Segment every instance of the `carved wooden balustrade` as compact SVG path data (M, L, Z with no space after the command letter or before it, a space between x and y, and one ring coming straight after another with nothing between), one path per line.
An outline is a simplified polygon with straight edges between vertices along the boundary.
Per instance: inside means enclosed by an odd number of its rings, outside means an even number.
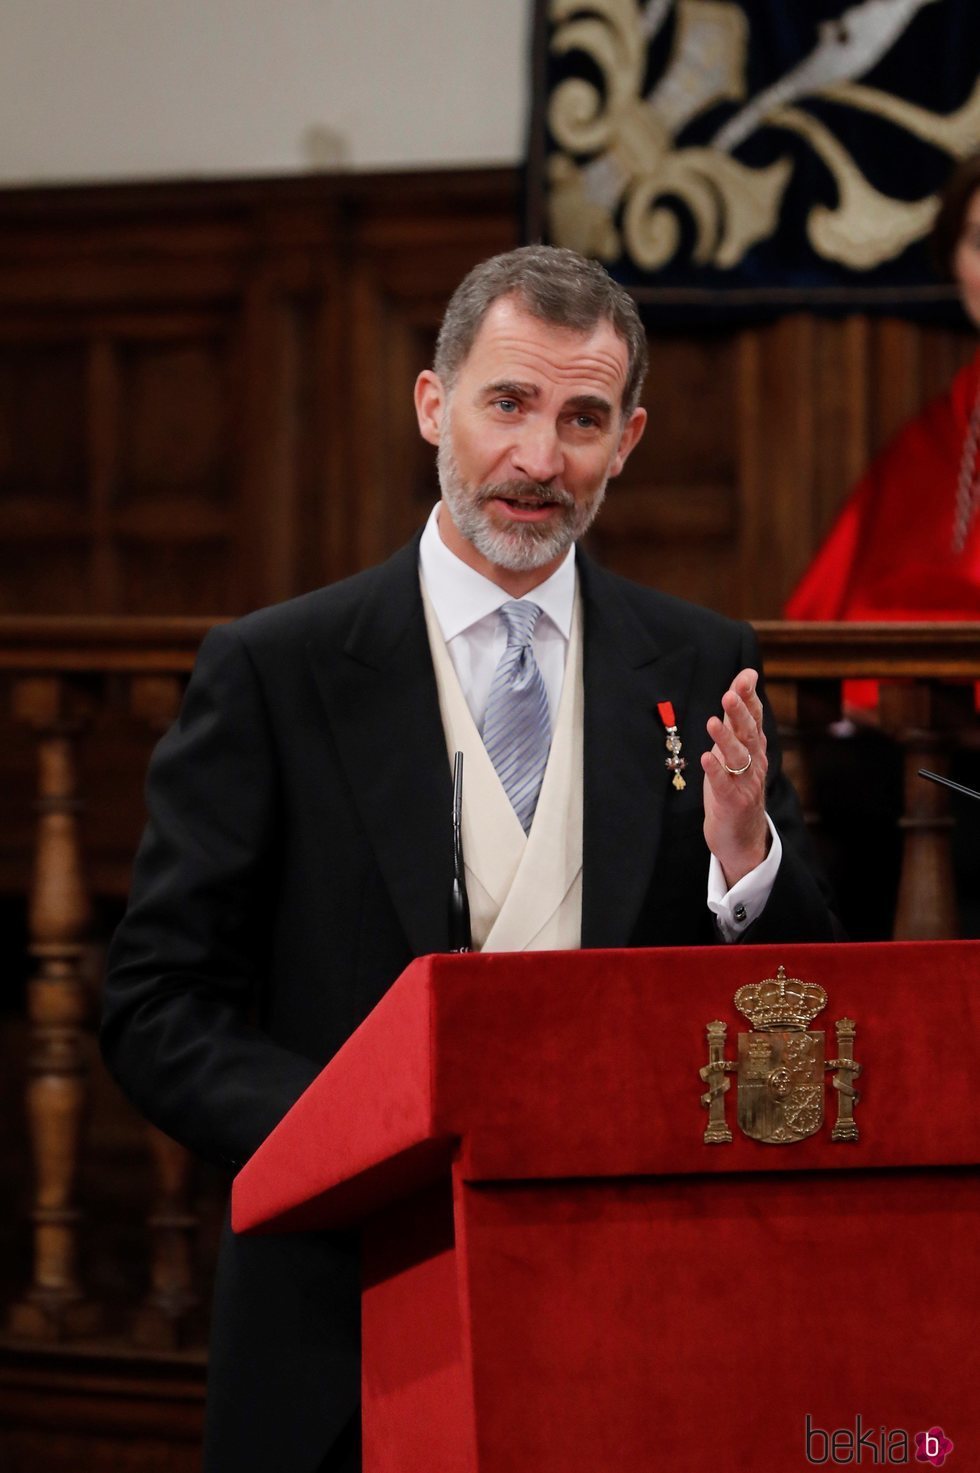
M954 937L960 934L951 840L954 820L949 790L919 777L921 767L947 778L955 757L978 751L980 732L977 710L980 675L980 624L815 624L774 622L757 625L763 651L768 689L779 724L787 766L811 825L819 826L823 817L814 793L814 746L829 733L842 734L842 718L851 716L851 728L873 730L889 738L898 761L900 868L892 936L904 940ZM879 681L876 708L847 711L847 681Z
M91 941L92 891L79 819L86 795L79 781L80 753L87 738L109 712L126 728L143 764L147 748L175 717L185 681L210 620L178 618L153 620L0 618L0 671L8 688L10 716L30 729L36 749L36 830L29 875L25 863L24 888L28 895L29 950L36 967L26 989L31 1041L25 1065L26 1116L34 1178L32 1211L33 1265L31 1278L7 1310L7 1332L11 1338L38 1343L91 1340L102 1330L101 1306L86 1293L79 1268L77 1184L89 1093L86 1044L97 1008L85 969ZM173 1349L199 1333L199 1293L192 1270L196 1219L190 1205L190 1161L181 1148L147 1125L147 1148L153 1162L157 1196L146 1224L149 1294L131 1317L131 1343L148 1348ZM139 835L139 808L129 815L132 839ZM7 769L6 784L22 776Z
M87 1142L83 1128L93 1083L91 1042L97 1003L90 973L92 895L114 871L86 853L83 804L93 797L80 778L80 752L101 739L107 712L127 731L134 762L143 766L151 741L172 720L199 641L212 620L143 620L2 618L0 622L0 672L6 692L8 729L27 729L34 740L34 836L22 870L33 972L27 987L28 1047L22 1069L33 1183L30 1216L32 1267L6 1310L5 1343L44 1344L98 1340L102 1308L79 1263L79 1173L86 1151L99 1151L99 1137ZM973 684L980 681L980 627L968 625L802 625L770 623L759 626L770 694L783 734L785 759L816 832L822 822L811 754L842 731L842 678L873 677L881 682L873 728L895 758L901 793L898 842L900 870L893 934L907 939L958 935L951 851L951 805L949 792L916 776L920 766L946 775L956 754L978 746ZM190 1165L181 1148L147 1128L146 1149L154 1174L156 1198L144 1227L146 1297L128 1316L129 1344L166 1352L200 1340L200 1288L195 1281L196 1232ZM125 817L134 846L141 820L138 804ZM8 769L4 782L28 781Z

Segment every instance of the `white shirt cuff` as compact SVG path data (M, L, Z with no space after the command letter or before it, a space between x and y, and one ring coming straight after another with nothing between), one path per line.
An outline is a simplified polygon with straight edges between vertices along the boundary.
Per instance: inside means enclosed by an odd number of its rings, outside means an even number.
M760 864L727 890L723 869L717 858L711 854L708 882L707 906L715 916L721 936L726 942L738 940L763 911L768 900L781 862L782 850L781 840L768 814L766 818L771 838L769 852Z

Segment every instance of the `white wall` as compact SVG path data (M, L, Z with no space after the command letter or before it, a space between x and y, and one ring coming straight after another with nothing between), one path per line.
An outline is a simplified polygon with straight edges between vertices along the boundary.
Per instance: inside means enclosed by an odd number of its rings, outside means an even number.
M0 0L0 184L296 172L335 164L360 169L513 163L524 156L530 61L530 0Z

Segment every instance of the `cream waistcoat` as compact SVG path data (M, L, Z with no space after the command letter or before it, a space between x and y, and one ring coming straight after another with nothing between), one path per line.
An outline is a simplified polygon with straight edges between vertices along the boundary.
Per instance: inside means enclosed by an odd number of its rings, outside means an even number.
M474 949L496 951L578 949L581 944L583 758L583 692L580 601L576 596L562 689L550 753L530 834L526 836L494 769L469 710L436 617L423 585L422 596L450 765L456 750L464 753L462 837Z

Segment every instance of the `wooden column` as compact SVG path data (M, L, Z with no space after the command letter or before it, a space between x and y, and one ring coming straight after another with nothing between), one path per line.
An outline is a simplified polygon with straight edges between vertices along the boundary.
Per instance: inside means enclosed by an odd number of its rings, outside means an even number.
M901 826L904 832L903 854L895 924L895 939L913 940L955 938L959 932L951 848L952 822L947 790L918 776L919 767L948 776L951 750L957 732L971 725L973 691L971 685L943 685L938 682L924 680L883 686L879 697L882 726L893 734L903 750L904 798Z
M200 1221L192 1206L193 1162L187 1150L151 1125L146 1125L147 1137L154 1173L154 1202L147 1221L150 1259L150 1288L132 1323L132 1340L139 1347L160 1350L179 1349L200 1341L203 1334L203 1314L195 1267L195 1250Z
M836 679L809 680L778 679L767 681L766 690L778 724L785 773L795 788L808 828L815 829L821 824L814 799L809 755L815 741L825 736L833 722L839 720L841 709L840 681Z
M83 1032L90 1012L82 968L90 911L78 826L77 740L94 707L90 689L63 676L23 677L14 682L14 716L32 726L37 738L38 764L37 833L29 911L30 952L39 965L28 991L31 1044L26 1102L35 1175L33 1279L25 1294L10 1310L10 1333L37 1341L58 1341L93 1333L101 1318L99 1307L85 1297L78 1275L76 1188L87 1094Z
M183 1147L148 1123L146 1130L154 1177L154 1198L147 1224L148 1231L150 1288L132 1323L133 1343L145 1348L164 1350L182 1348L201 1339L203 1327L201 1303L194 1260L200 1220L193 1208L193 1159ZM184 683L173 675L135 677L130 683L130 710L158 737L177 716Z

